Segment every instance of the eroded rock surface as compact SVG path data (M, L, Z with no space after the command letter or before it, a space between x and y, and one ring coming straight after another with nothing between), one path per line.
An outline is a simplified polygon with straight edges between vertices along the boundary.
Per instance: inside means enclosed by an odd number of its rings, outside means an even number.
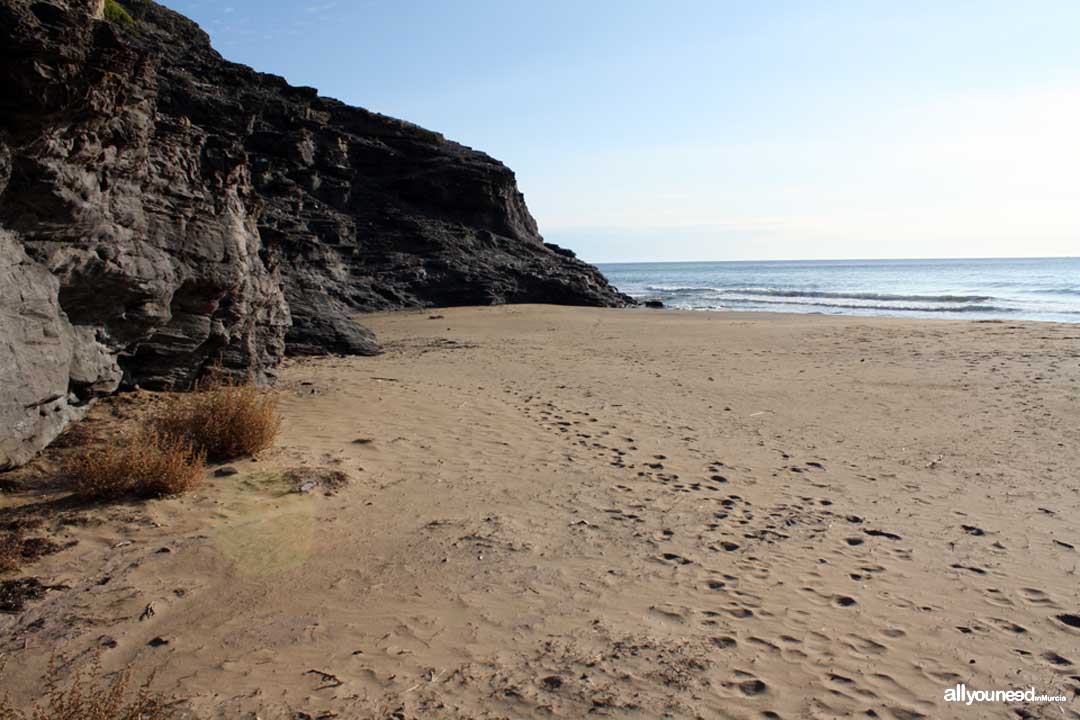
M544 243L508 168L488 156L409 123L355 108L221 58L198 25L156 3L140 0L123 3L135 20L135 31L100 19L100 0L0 0L0 211L4 357L0 366L0 440L11 464L48 441L76 405L123 385L186 387L212 364L265 381L284 354L376 353L375 336L351 319L357 312L424 306L533 302L609 306L632 303L569 251ZM51 345L35 367L37 381L14 393L31 345L47 328ZM29 421L51 403L60 403L54 418Z
M10 233L0 230L0 376L5 382L0 394L0 468L22 463L58 435L72 414L67 390L74 343L73 330L60 308L57 296L60 283L44 267L30 259Z

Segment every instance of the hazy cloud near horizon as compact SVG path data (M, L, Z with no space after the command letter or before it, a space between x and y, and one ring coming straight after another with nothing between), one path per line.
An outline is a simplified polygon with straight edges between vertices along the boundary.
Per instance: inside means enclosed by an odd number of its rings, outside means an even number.
M1005 3L709 2L526 2L288 3L235 0L225 7L198 0L176 0L170 5L202 23L225 56L353 103L420 123L499 158L512 167L545 236L595 261L784 258L1080 255L1080 46L1073 33L1080 24L1080 2Z

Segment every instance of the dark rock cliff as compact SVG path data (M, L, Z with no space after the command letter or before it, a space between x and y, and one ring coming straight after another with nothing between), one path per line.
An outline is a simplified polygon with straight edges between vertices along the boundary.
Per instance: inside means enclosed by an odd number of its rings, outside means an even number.
M124 385L186 387L211 364L264 379L284 354L371 353L378 351L373 335L349 318L358 311L427 306L527 302L614 306L631 302L570 252L543 242L510 170L496 160L415 125L358 109L220 58L201 29L186 18L148 0L123 3L135 20L135 30L101 20L101 0L0 0L0 468L21 462L51 439L86 400Z

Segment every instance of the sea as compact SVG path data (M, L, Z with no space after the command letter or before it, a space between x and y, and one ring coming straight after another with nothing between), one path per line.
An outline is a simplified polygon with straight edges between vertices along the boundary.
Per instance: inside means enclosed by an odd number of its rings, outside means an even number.
M1009 259L756 261L598 264L603 274L620 290L640 300L657 299L669 307L705 311L758 311L923 318L1031 320L1080 323L1080 258L1021 258Z

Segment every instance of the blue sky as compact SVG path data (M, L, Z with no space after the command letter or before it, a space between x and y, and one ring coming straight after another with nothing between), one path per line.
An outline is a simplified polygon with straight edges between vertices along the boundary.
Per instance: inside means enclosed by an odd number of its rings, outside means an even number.
M591 261L1079 255L1080 240L1080 2L851 1L465 0L278 2L271 0L170 0L167 4L201 23L225 57L321 90L322 94L415 122L497 157L511 166L546 239L566 245Z

